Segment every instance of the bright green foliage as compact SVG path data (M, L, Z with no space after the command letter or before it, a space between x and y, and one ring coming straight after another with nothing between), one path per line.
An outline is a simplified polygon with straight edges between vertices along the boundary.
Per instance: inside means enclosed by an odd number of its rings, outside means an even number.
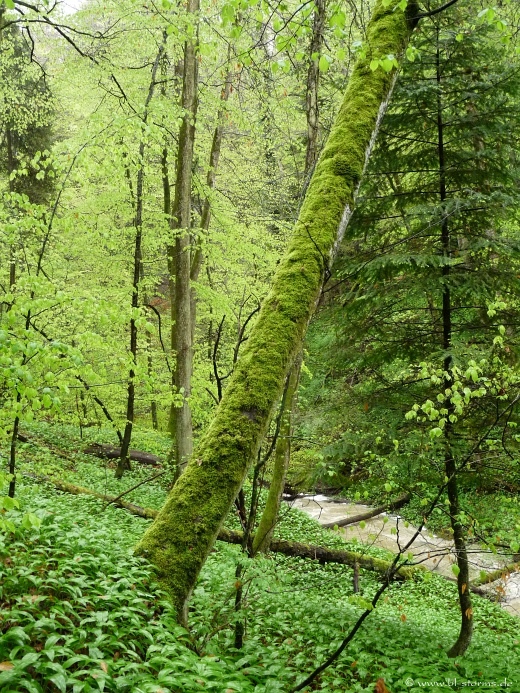
M16 25L11 25L2 30L3 24L11 18L8 14L4 16L5 8L0 8L0 173L5 174L9 181L9 190L28 196L32 203L43 203L48 199L52 191L55 173L52 169L50 153L52 142L52 130L51 125L54 114L54 103L42 68L32 62L29 48Z
M181 618L186 619L187 602L199 572L263 439L286 374L300 346L342 231L343 215L349 213L381 113L382 104L388 99L394 77L383 71L370 71L367 57L358 62L351 78L334 127L316 168L289 246L273 280L271 291L265 300L258 320L238 363L217 414L196 450L186 471L176 485L159 515L138 546L138 552L157 564L160 577L171 592ZM406 46L411 29L406 15L376 7L368 32L367 41L373 55L393 51L399 54Z
M25 308L23 300L14 304L3 319L3 328L0 332L0 396L2 404L0 416L0 439L7 435L15 415L22 422L30 422L40 410L50 413L58 410L61 404L60 393L67 392L67 382L70 377L63 378L63 368L74 369L80 362L78 355L65 345L58 342L47 342L31 331L22 328L20 314ZM42 308L49 303L43 299L30 304L33 310L37 304Z
M31 512L26 513L21 517L17 516L15 512L14 517L12 511L17 511L20 507L20 502L15 498L1 495L2 489L8 484L11 479L11 475L0 472L0 536L7 532L12 533L16 532L18 527L25 529L38 528L41 523L40 517Z

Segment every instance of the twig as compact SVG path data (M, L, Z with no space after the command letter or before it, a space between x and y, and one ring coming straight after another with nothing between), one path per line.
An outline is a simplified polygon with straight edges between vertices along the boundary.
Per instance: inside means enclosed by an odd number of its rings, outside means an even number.
M126 490L118 496L108 501L105 505L101 510L102 512L112 503L119 501L122 497L141 486L158 478L167 472L163 471L159 473L140 482L134 486Z

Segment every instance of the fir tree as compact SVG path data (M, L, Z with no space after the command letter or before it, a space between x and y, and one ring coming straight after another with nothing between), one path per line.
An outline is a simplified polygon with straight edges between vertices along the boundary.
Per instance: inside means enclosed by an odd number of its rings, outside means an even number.
M459 594L462 618L461 635L449 654L454 657L465 651L471 638L472 610L468 587L469 569L458 489L461 473L487 456L499 437L515 444L511 429L504 429L504 419L515 420L514 402L518 392L516 329L520 320L518 309L520 242L516 219L520 171L514 145L520 131L517 104L520 88L517 70L494 28L466 20L472 16L467 3L424 24L416 42L417 59L405 65L362 191L362 198L346 240L339 274L342 306L333 310L334 320L344 325L333 345L338 355L332 360L350 375L363 373L363 382L349 390L372 412L365 420L364 429L373 443L381 423L391 421L395 429L386 439L387 446L382 459L391 460L400 483L417 488L426 479L444 485L457 554ZM406 441L409 457L394 452L393 437ZM353 443L363 435L349 429L344 436ZM388 475L387 463L379 472ZM407 458L406 482L403 462Z

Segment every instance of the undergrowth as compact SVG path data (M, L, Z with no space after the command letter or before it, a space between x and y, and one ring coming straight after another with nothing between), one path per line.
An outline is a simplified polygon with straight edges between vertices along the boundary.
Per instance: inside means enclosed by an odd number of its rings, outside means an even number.
M30 510L42 518L40 530L18 530L0 540L0 690L11 693L27 690L31 693L110 691L157 693L212 690L221 692L288 691L334 650L363 610L353 594L351 568L273 554L253 561L243 558L238 547L218 542L207 561L193 597L189 633L177 625L164 591L155 582L152 566L132 555L132 549L144 530L146 522L89 497L63 494L26 478L17 486L22 512ZM465 682L484 688L492 681L511 691L520 691L520 648L517 621L492 603L475 597L475 638L467 655L452 661L444 654L457 635L459 618L455 587L436 575L427 574L411 582L393 585L342 656L307 690L373 692L376 679L382 677L391 693L425 690L421 683L435 681L455 691ZM25 446L22 468L37 468L40 461L62 471L61 478L90 487L119 493L154 471L137 468L117 485L102 461L78 455L73 465L50 454ZM348 547L341 536L324 529L300 511L285 506L277 532L284 538L336 547ZM166 491L158 481L133 491L132 500L144 506L159 505ZM246 565L244 610L235 614L235 568L238 560ZM361 570L361 598L370 599L378 584L375 574ZM245 647L235 651L233 627L237 619L246 620ZM62 446L69 437L73 451L72 432L54 431Z

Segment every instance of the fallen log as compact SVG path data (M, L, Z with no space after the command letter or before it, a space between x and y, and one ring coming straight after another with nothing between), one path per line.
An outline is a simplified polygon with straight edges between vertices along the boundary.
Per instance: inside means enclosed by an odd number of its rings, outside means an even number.
M487 573L478 579L474 581L474 586L483 586L508 577L510 573L516 572L520 569L520 565L518 560L513 563L503 566L493 571Z
M124 501L118 497L106 495L95 491L91 489L66 482L44 475L40 475L29 473L23 473L23 476L49 483L59 490L75 495L88 495L112 504L118 507L122 508L135 515L147 519L153 519L157 516L157 511L149 508L143 508L127 501Z
M90 454L105 459L119 459L121 454L121 448L115 446L104 444L93 443L85 448L83 451L84 454ZM154 466L160 466L161 462L160 458L156 455L135 449L130 449L129 454L130 460L141 463L142 464Z
M372 510L347 518L328 523L322 525L322 527L327 528L343 527L351 524L355 524L372 518L386 512L398 509L404 506L411 498L410 494L404 494L392 502L386 505L377 507Z
M270 546L270 552L280 553L292 557L297 557L318 560L321 564L332 563L347 565L353 568L357 565L362 568L385 575L390 569L392 562L361 553L326 547L279 539L272 539ZM418 573L422 574L428 570L421 566L403 566L397 572L394 579L411 579ZM228 543L239 544L243 543L243 533L222 528L217 538Z
M360 553L277 539L273 539L270 548L270 552L279 553L293 557L306 558L319 561L323 564L332 563L347 565L355 570L360 567L384 575L388 572L392 562ZM76 495L89 495L126 510L132 514L145 519L154 519L159 512L150 508L145 508L113 496L102 494L91 489L55 479L47 476L28 473L24 473L24 476L49 483L59 490ZM509 570L516 566L511 565L488 574L485 580L477 580L468 588L473 592L488 599L492 598L491 594L482 587L482 585L496 580ZM423 566L402 566L393 578L397 580L408 580L429 571ZM243 532L222 528L219 533L218 540L231 544L242 545L243 541ZM456 579L449 576L442 576L448 581L456 583Z
M306 558L319 561L323 564L332 563L347 565L353 568L357 565L362 568L376 572L383 575L390 569L391 562L361 553L290 541L279 539L272 539L270 551L293 557ZM59 490L76 495L89 495L116 506L122 508L135 515L147 519L154 519L159 512L150 508L144 508L116 497L103 494L81 486L76 485L46 476L26 473L24 476L49 483ZM222 528L219 533L218 539L227 543L241 545L243 541L243 532ZM402 580L411 579L418 573L422 574L427 570L421 566L403 566L396 574L395 579Z

